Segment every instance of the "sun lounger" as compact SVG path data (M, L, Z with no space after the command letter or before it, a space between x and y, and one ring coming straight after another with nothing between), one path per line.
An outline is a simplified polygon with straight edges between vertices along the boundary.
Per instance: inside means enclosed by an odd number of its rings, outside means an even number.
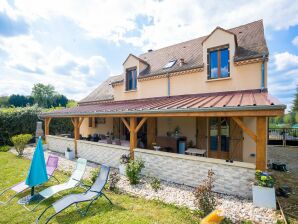
M3 202L5 201L0 201L0 204L4 205L8 203L12 200L19 194L23 192L29 188L29 186L25 184L25 181L23 181L19 183L8 188L7 188L0 193L0 197L9 191L13 191L16 193L7 200L9 201ZM59 158L55 156L49 155L46 166L47 171L47 175L48 175L50 179L52 177L59 182L55 176L53 175L58 166L58 162Z
M64 197L54 203L45 209L41 214L36 220L36 223L40 223L39 222L41 218L45 213L48 209L52 208L55 210L55 214L51 216L47 219L45 223L48 223L51 219L64 210L74 204L77 206L78 203L85 202L89 202L85 211L79 211L82 216L86 215L90 207L93 203L95 201L100 197L103 196L112 204L112 203L104 193L102 192L105 185L107 183L110 169L108 166L102 165L100 171L99 175L94 183L86 192L78 194L71 194Z

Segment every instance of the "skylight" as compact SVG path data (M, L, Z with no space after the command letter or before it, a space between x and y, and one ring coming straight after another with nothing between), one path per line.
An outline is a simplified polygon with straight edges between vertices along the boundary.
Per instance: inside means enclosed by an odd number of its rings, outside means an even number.
M170 68L175 64L177 60L175 59L171 60L163 67L165 69Z

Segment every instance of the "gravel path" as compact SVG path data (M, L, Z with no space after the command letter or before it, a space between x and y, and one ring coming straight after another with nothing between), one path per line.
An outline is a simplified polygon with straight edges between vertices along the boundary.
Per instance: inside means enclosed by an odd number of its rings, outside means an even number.
M191 209L195 209L194 200L195 199L193 194L194 188L188 186L176 184L171 182L161 181L161 188L156 193L151 187L149 178L143 177L138 185L131 186L125 176L121 176L117 186L121 191L132 195L142 197L146 199L155 199L179 206L185 206ZM216 194L217 208L222 210L225 216L231 219L235 223L240 223L241 220L250 220L255 223L268 224L276 223L277 217L275 210L253 207L252 201L228 195L220 194ZM45 151L46 160L50 154L59 156L59 163L58 170L65 172L71 172L75 168L76 160L72 161L65 159L64 155L50 151ZM89 179L91 175L91 171L97 168L99 164L88 162L84 177ZM31 159L33 155L34 147L30 146L25 149L24 153L24 157ZM17 153L13 148L11 152L15 154Z

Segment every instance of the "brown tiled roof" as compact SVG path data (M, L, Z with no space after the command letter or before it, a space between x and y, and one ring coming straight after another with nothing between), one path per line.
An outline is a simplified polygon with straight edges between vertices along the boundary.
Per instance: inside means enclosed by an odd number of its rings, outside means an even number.
M122 80L122 75L118 75L116 76L112 76L110 77L102 83L86 97L79 101L79 104L83 104L88 102L92 102L105 101L110 101L114 99L113 93L113 89L110 83L120 81L118 80Z
M68 108L45 113L41 116L73 116L101 114L126 114L130 113L134 114L143 113L164 113L171 112L175 113L192 111L190 112L197 112L209 110L214 111L232 110L230 111L246 110L284 109L286 105L283 105L277 100L271 96L266 92L262 92L259 90L245 90L243 91L237 91L214 93L189 95L185 95L169 97L150 98L137 100L118 101L85 105L72 108Z

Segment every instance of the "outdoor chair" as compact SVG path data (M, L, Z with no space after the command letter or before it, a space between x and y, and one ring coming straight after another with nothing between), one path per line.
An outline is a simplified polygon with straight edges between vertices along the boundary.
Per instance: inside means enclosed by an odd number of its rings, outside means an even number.
M108 180L110 168L108 166L102 165L101 166L100 173L95 181L92 186L88 186L89 188L86 192L78 194L71 194L66 196L55 202L44 210L41 214L36 220L36 223L39 223L40 220L47 210L53 207L54 211L55 209L55 214L51 216L47 219L45 223L47 223L55 216L70 206L75 204L76 207L81 216L85 216L93 203L95 201L100 197L103 196L108 200L111 205L112 203L110 200L102 191ZM82 202L89 202L85 211L82 211L78 209L77 204Z
M82 179L86 169L87 161L86 159L79 158L77 161L76 168L67 182L57 185L52 186L45 189L38 193L38 195L37 195L40 199L40 201L31 209L29 209L26 205L22 205L29 211L34 211L39 205L42 202L56 194L57 194L62 191L71 189L83 184L81 183L81 179Z
M16 193L7 200L9 201L3 202L5 201L0 201L0 204L5 205L15 198L17 195L23 192L28 189L30 188L28 187L30 186L26 185L25 181L23 181L19 183L8 188L7 188L0 193L0 197L10 190L15 192ZM58 166L58 164L59 158L55 156L49 155L46 165L47 174L50 180L52 177L59 183L58 179L53 175Z

